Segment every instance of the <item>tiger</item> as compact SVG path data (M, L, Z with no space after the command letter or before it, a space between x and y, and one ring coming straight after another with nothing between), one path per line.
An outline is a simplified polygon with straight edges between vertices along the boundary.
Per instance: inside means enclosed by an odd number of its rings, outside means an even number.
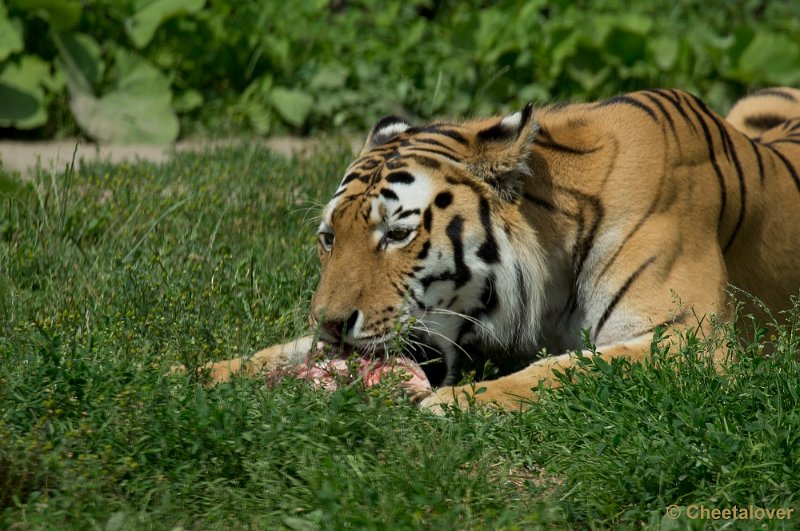
M607 360L622 358L633 364L646 361L657 328L704 331L710 321L697 316L731 317L731 285L753 295L774 311L787 309L800 284L800 90L772 87L743 97L724 120L697 97L675 89L650 89L594 102L527 106L509 115L415 125L394 115L379 120L322 212L316 245L321 267L318 285L311 301L310 324L328 344L343 343L358 351L380 351L399 340L408 356L440 360L431 393L418 398L422 407L435 412L476 403L518 411L536 399L538 386L558 387L563 380L557 374L580 368L580 358L590 352ZM300 362L313 347L315 336L311 335L245 357L207 364L213 381L224 381L239 370L249 374ZM492 360L520 359L520 366L505 374L468 385L457 386L460 362L473 352ZM725 363L724 347L709 353L714 364Z

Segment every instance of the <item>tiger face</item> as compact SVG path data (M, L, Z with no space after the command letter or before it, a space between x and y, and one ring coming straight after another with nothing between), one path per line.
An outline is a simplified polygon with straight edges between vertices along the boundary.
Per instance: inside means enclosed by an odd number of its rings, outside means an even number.
M348 169L337 191L323 211L317 247L321 265L321 278L312 301L312 324L319 325L323 340L344 343L363 351L383 351L400 339L410 355L424 346L442 355L449 369L465 346L476 341L484 345L529 345L534 342L540 315L545 271L531 226L519 219L515 198L518 182L530 172L526 164L528 139L535 132L531 106L506 118L456 124L436 124L418 129L395 117L384 118L375 126L359 158ZM521 254L514 240L529 242Z

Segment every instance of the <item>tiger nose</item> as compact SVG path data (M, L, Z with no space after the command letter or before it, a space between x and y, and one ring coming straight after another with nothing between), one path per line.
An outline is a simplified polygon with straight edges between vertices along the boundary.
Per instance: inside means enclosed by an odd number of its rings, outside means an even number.
M329 335L336 340L340 340L348 335L353 336L356 332L355 328L359 320L360 313L357 309L348 316L346 320L332 319L327 319L322 322L322 329Z

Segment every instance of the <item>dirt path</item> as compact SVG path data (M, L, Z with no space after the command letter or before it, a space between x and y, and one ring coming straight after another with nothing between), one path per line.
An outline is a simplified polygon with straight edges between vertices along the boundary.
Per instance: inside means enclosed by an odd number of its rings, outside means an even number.
M11 172L19 171L24 176L28 175L39 163L43 169L61 171L72 161L74 153L76 162L82 161L107 160L116 163L126 161L145 160L159 163L167 161L175 152L198 151L212 147L245 144L254 142L262 144L267 149L286 155L299 154L311 152L321 144L321 140L291 137L276 137L262 140L254 140L182 141L173 146L133 145L106 145L102 146L72 139L30 142L18 141L0 141L0 160L4 169ZM360 142L353 140L350 144L355 153L360 147Z

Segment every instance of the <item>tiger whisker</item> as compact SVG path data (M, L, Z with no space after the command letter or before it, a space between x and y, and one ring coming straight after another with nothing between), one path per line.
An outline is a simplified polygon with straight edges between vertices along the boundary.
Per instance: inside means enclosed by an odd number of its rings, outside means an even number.
M451 339L440 332L431 330L427 325L417 328L420 322L419 320L412 326L412 330L422 331L432 336L440 337L442 339L451 344L462 352L468 359L472 359L471 355L460 345Z
M430 312L434 314L453 315L461 318L477 326L491 336L496 341L500 344L500 339L495 334L487 325L476 318L465 314L447 309L439 308L431 308Z

